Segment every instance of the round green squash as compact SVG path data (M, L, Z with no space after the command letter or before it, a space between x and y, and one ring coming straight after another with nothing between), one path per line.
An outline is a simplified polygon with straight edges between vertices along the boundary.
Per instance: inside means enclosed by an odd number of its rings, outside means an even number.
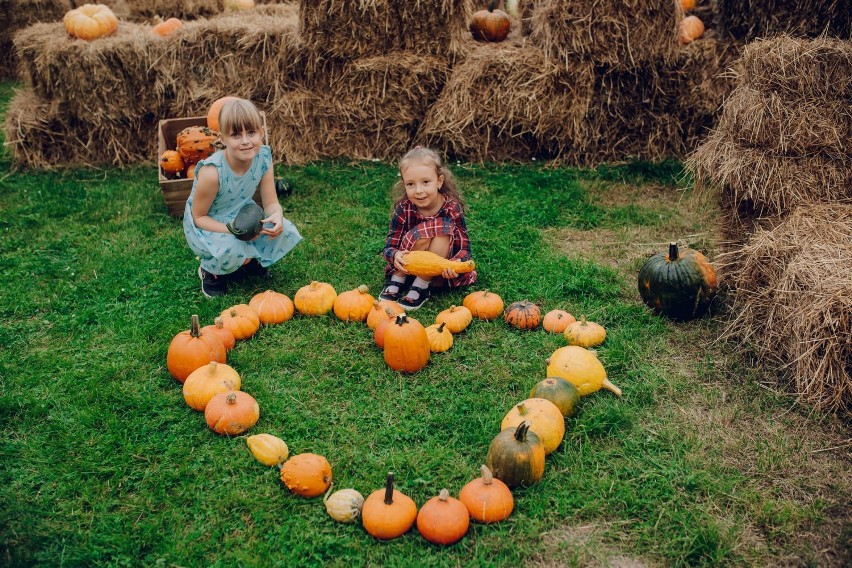
M564 417L567 418L574 415L581 398L577 389L572 383L560 377L548 377L535 385L530 392L529 398L542 398L548 400L557 406Z
M492 472L494 476L504 482L508 487L513 488L531 485L540 480L543 475L545 462L545 452L543 444L536 434L529 430L530 422L525 421L516 427L510 427L503 430L493 439L488 451L486 459L486 465Z
M250 201L241 207L234 219L226 225L229 231L236 236L238 240L245 241L250 241L256 237L261 231L263 227L262 221L265 217L263 209L254 201Z
M684 321L702 316L708 309L717 291L718 286L715 271L707 258L700 252L686 248L680 251L676 243L670 243L668 252L655 254L640 269L638 277L638 289L643 302L656 312L675 320Z

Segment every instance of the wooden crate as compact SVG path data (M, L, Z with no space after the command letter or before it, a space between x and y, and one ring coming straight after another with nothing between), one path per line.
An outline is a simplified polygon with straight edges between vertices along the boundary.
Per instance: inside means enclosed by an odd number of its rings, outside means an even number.
M184 212L186 202L191 192L194 179L167 179L157 165L159 184L169 214L176 217L182 217ZM165 119L159 121L157 137L157 155L154 160L159 165L159 158L166 150L175 148L177 134L186 127L193 126L207 126L207 121L206 117L192 117ZM268 135L266 124L265 113L261 112L264 130L264 144L268 146ZM256 202L261 203L260 193L258 188L253 197Z

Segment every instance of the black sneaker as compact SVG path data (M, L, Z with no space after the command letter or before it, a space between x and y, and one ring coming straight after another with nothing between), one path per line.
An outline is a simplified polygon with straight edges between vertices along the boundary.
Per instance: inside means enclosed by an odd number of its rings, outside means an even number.
M422 288L415 286L411 286L408 291L408 293L415 291L419 296L415 299L409 299L408 294L397 301L402 306L405 311L412 311L417 309L423 305L430 298L430 292L429 288Z
M256 258L252 258L249 262L241 267L246 277L261 279L271 279L271 276L267 267L263 267Z
M198 275L201 281L201 291L207 298L211 298L225 295L228 290L227 282L225 276L215 275L206 271L199 265L198 271Z

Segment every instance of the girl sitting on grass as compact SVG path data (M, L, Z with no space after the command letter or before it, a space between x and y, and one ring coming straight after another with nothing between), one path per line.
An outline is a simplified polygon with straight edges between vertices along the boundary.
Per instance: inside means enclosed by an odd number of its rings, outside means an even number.
M201 291L207 298L227 294L228 283L248 276L268 277L268 267L279 260L293 248L302 238L295 226L285 218L275 190L271 149L263 144L264 134L262 118L257 108L248 100L238 99L224 103L219 116L220 133L219 139L224 148L197 163L192 191L187 201L183 219L183 228L189 247L200 259L198 274L201 281ZM258 187L262 198L264 223L261 233L248 241L239 239L229 224L243 206L251 202Z
M451 173L434 150L418 146L405 154L399 163L400 180L394 188L398 193L405 192L395 204L383 254L386 261L386 282L380 298L399 302L405 310L415 310L428 300L433 289L446 287L455 288L470 285L476 281L477 275L475 271L460 275L451 269L444 269L441 275L430 279L410 276L405 268L404 252L412 250L427 250L454 261L465 261L471 258L470 243L464 217L463 206Z

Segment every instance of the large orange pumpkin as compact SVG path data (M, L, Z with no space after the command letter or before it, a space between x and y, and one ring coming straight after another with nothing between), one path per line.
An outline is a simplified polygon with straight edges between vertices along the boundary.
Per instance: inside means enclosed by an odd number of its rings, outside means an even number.
M207 113L207 126L215 131L219 131L219 115L224 104L230 101L239 99L239 97L233 96L224 96L213 102Z
M413 373L425 367L429 360L431 351L427 334L424 327L417 321L409 318L404 314L399 314L393 322L387 325L384 332L384 359L391 368L397 371Z
M337 295L336 291L332 285L324 282L312 281L311 283L300 288L294 296L294 301L295 307L301 314L311 316L318 316L325 315L332 309Z
M202 126L190 126L180 131L177 136L177 149L183 159L187 162L196 163L212 155L216 150L216 144L218 137L218 133L210 128Z
M221 435L236 436L248 430L256 424L259 418L259 406L256 400L250 395L242 391L228 391L218 393L208 401L205 410L205 419L210 429Z
M167 368L174 378L183 383L192 372L212 361L226 363L226 349L220 338L212 332L202 333L198 316L194 314L191 319L191 329L179 333L172 339L167 352Z
M372 536L378 539L387 540L400 536L409 530L414 523L417 516L417 508L415 502L409 497L394 488L394 474L389 472L387 478L386 487L375 491L368 496L362 508L361 517L364 528Z
M100 4L85 4L78 8L68 11L62 19L66 30L71 36L85 40L92 40L112 34L117 30L118 24L117 18L108 6Z
M468 510L462 502L450 496L448 489L442 489L439 495L428 500L421 508L417 516L416 522L418 530L425 539L433 544L448 545L455 543L467 533L470 522L470 516Z
M498 42L505 40L509 33L511 26L511 21L508 15L503 10L495 9L497 0L490 0L487 10L479 10L474 13L470 26L470 30L474 38L479 41Z
M281 480L290 491L297 495L307 498L319 496L326 492L332 482L332 468L325 457L311 453L303 453L290 458L281 466L280 475Z

